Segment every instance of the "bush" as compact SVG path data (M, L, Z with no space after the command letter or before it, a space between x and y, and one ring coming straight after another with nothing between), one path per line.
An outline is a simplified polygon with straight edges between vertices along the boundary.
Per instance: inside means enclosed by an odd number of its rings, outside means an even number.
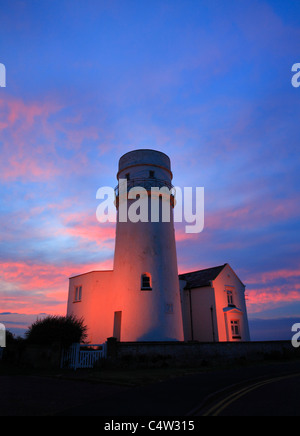
M74 315L63 317L65 316L53 316L51 315L37 321L31 325L26 333L26 338L29 343L37 345L51 345L54 343L59 343L63 346L67 347L74 343L83 342L87 339L87 328L84 324L83 319L77 319Z
M8 330L6 330L6 345L7 347L12 344L13 344L16 339L15 338L13 334Z

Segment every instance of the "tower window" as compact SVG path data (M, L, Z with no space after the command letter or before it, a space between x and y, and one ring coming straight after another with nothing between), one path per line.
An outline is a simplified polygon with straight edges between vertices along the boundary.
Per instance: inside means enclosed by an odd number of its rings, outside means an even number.
M128 182L130 179L130 173L127 173L125 176Z
M151 178L151 179L155 178L155 171L151 170L149 172L149 178Z
M75 289L74 302L78 302L81 301L82 297L82 286L76 286Z
M151 275L147 273L143 273L141 277L141 290L152 290Z

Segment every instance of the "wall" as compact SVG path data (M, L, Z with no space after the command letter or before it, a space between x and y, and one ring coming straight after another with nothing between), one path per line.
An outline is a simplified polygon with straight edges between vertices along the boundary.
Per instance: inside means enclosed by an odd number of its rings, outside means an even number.
M249 341L250 339L246 305L245 302L245 287L228 264L217 277L213 282L213 286L215 291L216 307L216 314L218 326L219 338L220 341L232 341L231 329L230 320L238 320L240 324L241 341ZM241 310L235 310L234 308L230 311L224 312L224 309L228 310L228 304L226 286L230 286L234 287L233 297L236 308Z
M213 320L212 318L211 307L215 308L215 301L213 288L209 287L196 288L189 290L184 290L185 281L180 280L182 309L184 330L184 337L186 341L195 340L202 342L209 342L218 341L218 335L215 312L213 310Z
M112 271L98 271L80 275L70 279L67 315L73 314L79 318L83 317L85 322L89 328L89 342L94 343L102 343L114 333L114 313L118 311L122 312L121 333L121 341L148 340L146 332L151 334L150 340L171 340L177 337L175 331L173 337L165 336L165 331L172 332L172 327L166 323L181 312L180 301L178 305L174 304L174 314L165 314L165 302L173 301L171 297L167 298L164 294L165 286L160 289L157 283L164 283L161 276L152 275L153 281L153 291L140 291L141 273L147 270L138 269L137 262L133 262L126 257L125 263L133 268L126 274L117 274ZM230 267L226 266L213 283L213 288L209 287L197 288L190 291L184 290L185 282L180 280L182 314L185 341L194 340L202 342L225 341L231 340L230 319L240 319L242 340L249 340L249 332L247 314L244 296L245 288ZM227 295L225 284L235 287L234 302L242 312L233 309L228 312L223 311L228 309ZM82 301L74 302L75 286L82 286ZM211 312L210 307L214 308L213 318L215 339L213 335ZM192 304L192 324L191 322L190 297ZM154 268L149 267L149 271L153 272ZM154 325L158 331L153 331ZM141 335L144 330L145 336Z
M300 358L300 349L293 348L290 341L254 342L231 342L209 343L159 342L143 342L135 343L129 342L125 343L119 342L115 342L113 337L108 340L108 357L114 366L129 367L150 367L175 366L198 367L202 365L208 365L213 366L225 363L244 362L255 362L267 360L283 360L295 358Z
M70 278L69 285L69 293L67 314L70 315L72 314L79 318L84 318L84 322L88 327L88 341L91 343L102 343L106 341L106 338L113 335L114 312L119 310L115 300L114 289L114 278L113 271L96 271ZM74 302L74 294L76 286L82 286L82 298L80 302Z
M116 238L114 262L116 299L122 312L121 341L183 340L183 333L178 274L177 259L172 206L169 198L160 199L160 205L164 204L170 213L171 222L162 222L161 213L157 223L151 220L152 203L150 197L145 197L145 204L148 208L148 222L122 222L120 215L123 207L129 211L136 202L127 199L127 195L120 196L116 229ZM132 184L135 179L146 178L145 187L149 182L149 171L154 171L156 178L170 185L172 178L169 158L162 153L149 150L138 150L127 154L120 159L118 179L125 178L128 173ZM141 276L145 273L150 274L152 279L152 290L141 290ZM144 187L144 182L137 182Z
M20 367L38 369L55 369L60 367L61 359L61 351L62 349L60 344L46 345L48 346L35 345L29 344L24 341L24 343L12 343L8 347L4 349L3 357L4 363L10 366L16 365Z

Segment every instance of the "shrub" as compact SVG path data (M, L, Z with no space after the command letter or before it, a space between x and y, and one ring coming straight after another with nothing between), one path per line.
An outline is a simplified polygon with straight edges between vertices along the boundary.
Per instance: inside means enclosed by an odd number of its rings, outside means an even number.
M50 345L54 343L59 343L64 346L69 346L73 343L84 342L87 337L87 329L82 318L78 319L73 315L64 317L64 316L49 315L43 319L38 320L30 326L26 334L26 338L29 343L40 345Z
M13 334L8 330L6 330L6 346L8 346L15 342L16 340Z

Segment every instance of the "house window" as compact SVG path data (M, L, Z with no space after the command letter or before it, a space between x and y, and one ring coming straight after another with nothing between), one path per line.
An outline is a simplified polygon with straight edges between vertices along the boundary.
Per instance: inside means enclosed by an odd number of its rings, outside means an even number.
M231 291L227 291L227 296L228 306L235 306L234 303L233 296L233 292Z
M75 289L75 296L74 301L77 302L81 301L82 297L82 286L76 286Z
M155 172L152 170L150 170L149 173L149 178L154 179L155 177Z
M152 290L151 275L147 273L143 273L141 277L141 290Z
M232 338L235 339L241 339L240 334L240 330L239 321L235 320L232 320L231 322L231 326Z

